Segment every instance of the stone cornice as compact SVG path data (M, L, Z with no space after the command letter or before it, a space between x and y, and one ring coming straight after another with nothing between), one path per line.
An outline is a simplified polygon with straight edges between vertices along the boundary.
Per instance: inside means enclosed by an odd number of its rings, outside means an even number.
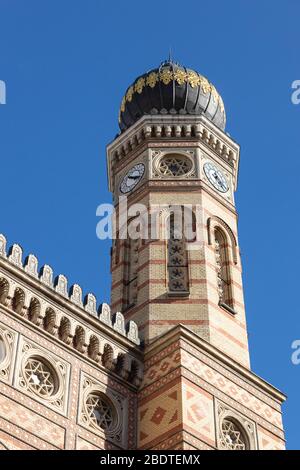
M212 124L208 119L203 116L177 115L148 115L142 117L136 124L120 135L111 143L107 147L107 165L109 185L109 190L113 190L112 178L114 165L134 152L140 147L143 142L148 141L156 142L177 141L182 140L201 143L221 159L233 168L235 175L235 187L239 163L239 145L235 142L225 133Z
M179 324L155 340L145 348L145 361L147 361L153 356L164 349L171 344L177 341L183 340L207 354L219 363L237 374L242 378L246 380L256 387L263 391L280 403L283 403L286 399L286 395L247 368L243 366L209 343L184 326Z

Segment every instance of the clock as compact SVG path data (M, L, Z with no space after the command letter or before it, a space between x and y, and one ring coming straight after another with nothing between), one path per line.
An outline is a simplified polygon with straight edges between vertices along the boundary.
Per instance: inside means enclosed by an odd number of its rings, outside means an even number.
M207 161L204 165L204 171L206 176L213 187L220 192L225 193L228 191L229 187L226 178L221 170L212 163Z
M125 174L120 183L120 191L124 194L128 193L134 189L141 180L143 178L145 171L145 166L143 163L139 163L135 165Z

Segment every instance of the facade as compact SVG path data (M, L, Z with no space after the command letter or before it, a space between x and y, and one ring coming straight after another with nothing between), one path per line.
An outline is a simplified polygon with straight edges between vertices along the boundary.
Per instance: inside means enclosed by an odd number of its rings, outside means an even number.
M121 105L119 121L121 132L107 148L108 179L114 200L117 221L116 234L111 253L112 288L110 306L103 304L98 308L95 297L89 293L83 300L80 285L75 285L68 291L66 276L59 275L54 281L52 269L47 265L38 270L38 260L31 254L23 261L19 244L7 249L4 236L0 237L0 444L3 449L178 449L280 450L285 448L281 409L285 396L251 371L250 366L234 193L237 188L240 146L224 131L226 121L223 101L213 85L199 73L169 61L138 78L127 90ZM130 226L135 228L140 237L131 237ZM179 225L187 230L180 236Z

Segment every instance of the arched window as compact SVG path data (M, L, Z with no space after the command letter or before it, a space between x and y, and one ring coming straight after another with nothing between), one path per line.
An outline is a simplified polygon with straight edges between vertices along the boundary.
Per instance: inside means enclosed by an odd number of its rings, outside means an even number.
M229 450L249 450L249 443L247 437L247 435L245 431L238 421L229 417L223 419L221 426L220 439L221 448Z
M137 303L138 285L138 272L139 248L139 244L140 238L134 239L129 237L125 243L125 257L124 255L125 262L124 283L123 304L124 310L133 306Z
M188 274L188 263L185 237L183 227L183 214L180 215L172 213L169 219L169 237L167 243L168 244L167 251L168 288L170 293L187 293L189 289Z
M228 244L227 239L223 231L218 227L214 231L215 239L215 247L216 263L217 279L219 299L219 303L224 306L233 309L233 303L231 281L229 261Z

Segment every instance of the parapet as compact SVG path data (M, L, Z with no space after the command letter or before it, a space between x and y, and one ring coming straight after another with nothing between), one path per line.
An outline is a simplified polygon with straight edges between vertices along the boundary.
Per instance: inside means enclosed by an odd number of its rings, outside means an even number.
M27 277L27 281L35 280L39 282L41 286L51 290L53 294L57 294L62 300L67 301L71 310L74 306L87 316L110 328L115 332L124 337L136 346L140 346L140 341L138 331L138 327L134 321L130 321L126 324L123 314L119 312L112 314L109 304L103 303L98 306L96 296L90 292L83 297L81 286L75 283L68 290L68 281L65 275L60 274L54 278L53 271L51 267L47 264L38 269L38 259L32 254L27 255L23 264L23 251L20 245L14 244L7 250L7 244L5 236L0 233L0 262L2 258L15 268L22 271ZM3 297L8 296L9 292L6 293L3 285L0 295L3 303ZM5 278L0 280L5 285ZM24 302L26 305L26 298Z

